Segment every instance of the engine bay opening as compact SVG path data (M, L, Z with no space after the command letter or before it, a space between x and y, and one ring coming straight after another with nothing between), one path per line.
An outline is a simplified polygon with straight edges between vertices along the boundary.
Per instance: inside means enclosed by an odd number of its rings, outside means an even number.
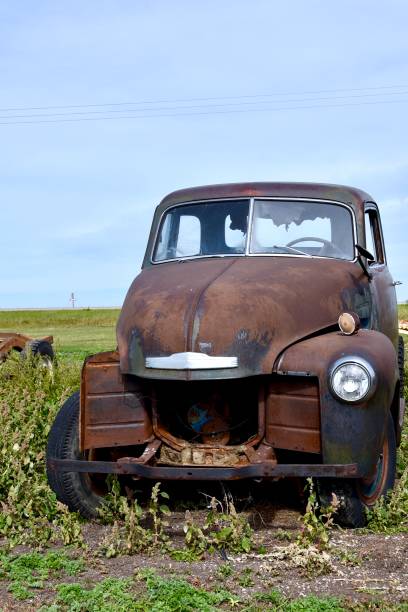
M177 382L176 381L162 382L156 386L156 398L155 407L158 428L166 431L174 437L193 444L229 446L240 445L255 437L258 432L258 409L259 383L250 379L235 380Z

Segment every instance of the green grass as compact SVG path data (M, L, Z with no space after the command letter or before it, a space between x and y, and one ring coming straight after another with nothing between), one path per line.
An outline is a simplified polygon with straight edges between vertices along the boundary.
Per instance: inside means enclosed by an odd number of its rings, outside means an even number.
M82 357L88 354L114 349L116 345L116 336L115 329L120 309L73 309L67 310L9 311L0 311L0 331L12 331L26 334L34 337L53 336L55 350L62 353L73 354Z
M59 578L62 576L73 576L84 570L84 563L82 559L70 559L65 552L59 551L50 552L44 555L37 552L32 552L19 555L11 555L0 551L0 580L8 580L8 589L13 595L17 599L23 600L31 597L33 593L32 589L41 589L45 588L51 579Z
M406 304L402 304L398 305L398 310L399 318L401 319L408 320L408 303L404 303Z

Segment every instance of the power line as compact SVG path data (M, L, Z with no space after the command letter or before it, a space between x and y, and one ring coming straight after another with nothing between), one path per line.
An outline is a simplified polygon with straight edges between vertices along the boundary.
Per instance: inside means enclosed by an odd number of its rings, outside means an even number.
M408 102L408 98L404 100L395 100L373 101L357 102L334 104L292 106L257 109L258 108L203 111L183 113L174 113L141 115L121 115L102 117L81 117L53 119L45 119L22 121L12 121L0 122L0 125L15 125L36 124L55 123L101 121L121 119L143 119L154 118L175 117L226 114L256 112L273 112L290 110L304 110L320 108L322 109L329 108L338 108L352 106L379 105L384 104L395 104Z
M351 99L383 96L408 95L408 88L407 91L400 92L378 93L356 94L345 96L336 96L305 98L299 98L276 101L277 102L265 101L227 102L223 103L165 107L130 109L110 109L86 111L69 111L62 113L43 113L12 115L0 115L0 119L22 119L58 117L65 117L81 115L86 115L109 114L128 112L136 113L147 112L161 112L177 110L190 110L213 109L225 107L253 106L261 104L294 104L308 102L315 102L335 100L346 100Z
M166 104L201 101L203 102L217 100L225 100L261 98L267 98L279 96L296 95L311 95L327 93L335 93L359 91L374 91L394 89L406 89L408 85L398 85L380 86L360 88L348 88L332 89L314 90L299 92L280 92L261 94L254 94L230 96L197 97L173 99L162 99L138 101L102 103L63 105L55 105L31 107L27 106L0 108L0 112L34 111L37 110L51 110L83 108L119 106L131 106L147 104Z

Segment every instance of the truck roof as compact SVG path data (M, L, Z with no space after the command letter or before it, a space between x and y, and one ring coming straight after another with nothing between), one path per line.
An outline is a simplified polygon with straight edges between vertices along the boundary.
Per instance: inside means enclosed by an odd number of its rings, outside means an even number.
M243 183L215 184L182 189L173 192L164 197L157 208L160 212L170 206L179 203L203 200L230 198L257 197L279 197L308 198L339 201L350 204L357 208L361 206L367 201L374 201L370 195L359 189L352 187L340 185L319 183L285 182L247 182Z

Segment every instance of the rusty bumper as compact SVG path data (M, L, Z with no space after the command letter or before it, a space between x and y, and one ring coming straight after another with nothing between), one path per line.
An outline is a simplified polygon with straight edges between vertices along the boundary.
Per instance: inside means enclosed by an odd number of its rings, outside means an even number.
M75 472L107 474L111 473L134 476L140 478L159 480L232 480L256 478L310 477L327 477L356 478L361 476L356 463L348 464L277 464L268 462L234 467L173 467L150 465L143 464L133 461L120 460L115 462L74 460L48 459L48 469L60 472Z

